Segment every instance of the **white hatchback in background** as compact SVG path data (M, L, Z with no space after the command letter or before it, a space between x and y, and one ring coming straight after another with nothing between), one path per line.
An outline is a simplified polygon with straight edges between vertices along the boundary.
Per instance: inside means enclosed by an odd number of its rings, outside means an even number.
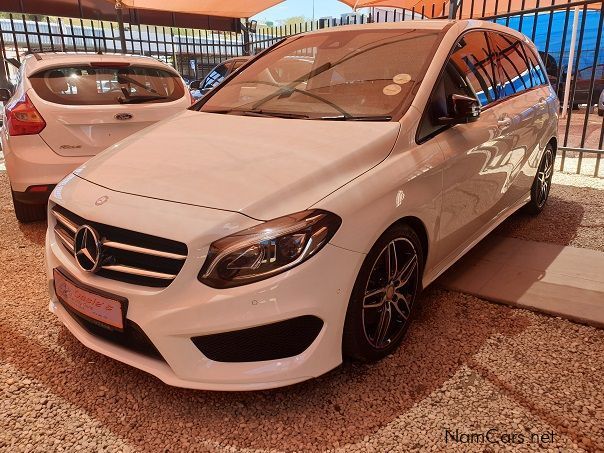
M45 218L47 200L54 186L65 176L91 157L119 141L146 127L185 109L191 104L191 98L180 75L171 67L150 57L127 55L103 54L42 53L29 55L23 60L16 89L11 98L5 101L4 126L0 135L13 197L16 216L21 223ZM4 98L9 97L3 89Z

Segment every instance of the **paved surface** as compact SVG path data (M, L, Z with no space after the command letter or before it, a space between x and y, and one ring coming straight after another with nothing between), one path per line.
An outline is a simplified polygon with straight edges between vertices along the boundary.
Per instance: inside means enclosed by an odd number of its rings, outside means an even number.
M446 288L474 295L484 299L539 311L604 328L604 253L599 251L490 235L448 271L438 282Z
M20 227L14 219L6 176L0 173L0 261L2 265L0 295L0 452L42 451L221 451L438 451L479 452L512 449L520 451L604 451L604 330L484 301L461 293L433 288L424 293L420 313L401 349L383 361L374 365L346 364L318 379L279 390L248 393L214 393L170 388L147 374L90 351L73 338L47 310L47 283L43 265L44 222ZM548 227L558 216L563 218L572 234L538 236L542 240L590 246L592 223L598 221L599 203L585 203L581 210L569 209L586 194L595 202L604 191L554 186L554 199L540 218L518 216L507 230L509 234ZM483 438L490 429L492 445Z

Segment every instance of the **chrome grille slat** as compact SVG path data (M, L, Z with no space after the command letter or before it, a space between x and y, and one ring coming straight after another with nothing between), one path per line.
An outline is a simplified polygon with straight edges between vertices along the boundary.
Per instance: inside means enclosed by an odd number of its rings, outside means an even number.
M187 255L183 255L151 249L145 247L141 247L123 243L114 241L107 241L105 240L102 242L103 246L121 250L129 251L137 253L155 256L165 258L179 260L185 260Z
M55 227L54 230L57 237L69 251L73 254L74 252L74 242L73 238L70 237L65 234L60 227Z
M74 234L76 233L78 228L80 226L73 222L62 214L54 209L52 211L53 215L56 219L59 222Z
M54 232L57 239L71 255L75 255L75 237L78 230L82 225L88 225L98 232L102 248L102 262L96 274L102 277L145 286L166 287L174 280L180 271L187 257L187 250L186 245L175 241L156 237L86 220L57 205L52 208L52 214L56 221Z
M106 266L101 266L101 268L109 271L125 273L138 276L151 278L155 278L167 280L173 280L176 276L176 275L151 271L134 267L121 265L104 265Z

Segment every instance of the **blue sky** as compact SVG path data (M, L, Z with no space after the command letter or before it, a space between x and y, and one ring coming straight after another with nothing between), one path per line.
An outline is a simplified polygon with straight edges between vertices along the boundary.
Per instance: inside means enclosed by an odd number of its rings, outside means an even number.
M282 3L266 10L253 18L253 19L271 21L276 21L285 19L294 16L304 16L308 18L312 18L313 6L313 0L287 0ZM341 13L352 12L351 8L336 0L314 0L315 8L315 18L317 19L321 17L330 16L338 17Z

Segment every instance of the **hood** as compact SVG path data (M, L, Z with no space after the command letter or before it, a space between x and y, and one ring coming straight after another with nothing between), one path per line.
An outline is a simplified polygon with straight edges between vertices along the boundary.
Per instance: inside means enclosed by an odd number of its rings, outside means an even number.
M400 126L398 122L323 121L239 116L185 111L125 139L89 161L76 171L79 176L91 182L116 191L147 197L217 209L240 212L256 219L266 220L305 209L385 159L393 148Z

